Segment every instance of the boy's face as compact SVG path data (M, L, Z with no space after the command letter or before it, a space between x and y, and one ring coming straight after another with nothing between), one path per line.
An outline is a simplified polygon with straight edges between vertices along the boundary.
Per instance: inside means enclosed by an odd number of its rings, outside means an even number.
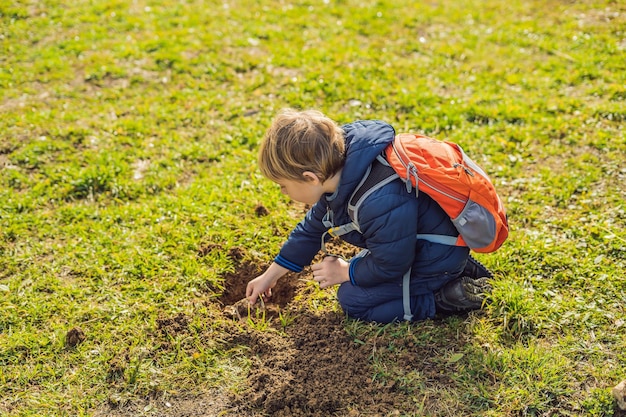
M280 187L282 193L288 196L293 200L311 205L315 204L321 198L325 191L319 180L297 181L284 179L277 182Z

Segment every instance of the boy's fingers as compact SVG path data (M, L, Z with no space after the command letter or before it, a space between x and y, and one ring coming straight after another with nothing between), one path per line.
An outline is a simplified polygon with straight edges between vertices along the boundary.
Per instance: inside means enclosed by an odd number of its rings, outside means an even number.
M257 297L252 296L254 295L250 295L246 297L248 298L247 299L250 305L254 305L256 302Z
M255 304L258 297L258 295L257 291L255 291L253 287L249 286L248 286L246 290L246 297L251 305L253 305Z

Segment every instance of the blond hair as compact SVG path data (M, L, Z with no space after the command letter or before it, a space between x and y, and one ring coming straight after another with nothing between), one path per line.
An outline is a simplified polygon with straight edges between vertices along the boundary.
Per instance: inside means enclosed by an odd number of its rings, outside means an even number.
M303 172L308 171L313 172L323 182L335 175L343 167L344 161L345 145L343 131L335 122L320 112L314 110L298 111L291 109L284 109L277 115L266 133L260 146L258 158L259 166L263 175L273 181L287 180L304 181Z

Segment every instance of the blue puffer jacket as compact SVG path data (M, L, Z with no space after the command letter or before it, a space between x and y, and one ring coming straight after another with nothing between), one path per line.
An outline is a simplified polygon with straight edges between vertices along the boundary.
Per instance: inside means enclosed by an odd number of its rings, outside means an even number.
M459 270L466 261L469 252L468 248L443 245L415 239L417 233L457 236L458 233L447 215L430 197L422 192L417 199L414 192L407 193L404 183L399 179L379 188L365 200L359 210L359 221L361 233L355 231L342 236L345 241L370 251L368 255L350 260L350 279L354 285L372 286L385 282L402 282L402 275L412 266L412 281ZM344 126L346 145L346 159L337 192L322 197L308 212L305 217L295 228L275 259L276 263L295 272L299 272L311 262L320 249L321 236L327 229L321 221L329 208L333 213L333 224L336 226L351 222L347 209L348 201L372 162L395 137L395 131L389 124L379 121L358 121Z

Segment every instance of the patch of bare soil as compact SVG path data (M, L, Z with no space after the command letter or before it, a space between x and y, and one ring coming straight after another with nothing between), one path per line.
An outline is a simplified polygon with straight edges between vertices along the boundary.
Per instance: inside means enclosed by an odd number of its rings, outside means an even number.
M142 403L125 404L123 408L111 406L96 416L124 417L138 415L154 415L174 417L255 416L295 417L302 416L392 416L410 410L406 389L398 386L390 379L374 379L373 358L376 348L375 343L361 341L348 334L344 326L344 317L341 313L329 311L317 313L308 308L306 292L312 288L304 284L302 279L311 276L292 276L281 279L274 290L274 295L258 308L270 316L275 329L261 331L245 323L250 318L259 317L256 310L252 310L242 301L248 281L258 275L263 267L248 261L238 247L229 252L238 265L235 272L225 274L224 291L220 299L226 320L238 320L244 325L233 325L230 336L225 342L225 348L243 346L249 347L249 357L253 364L247 377L247 387L235 395L216 391L200 396L181 396L147 400ZM398 366L413 369L418 366L421 372L435 383L445 384L446 377L427 360L435 354L436 346L413 346L411 341L394 340L398 353L394 360ZM164 317L157 320L157 332L183 332L188 320L183 314L168 318ZM278 312L287 312L292 321L284 327L278 318ZM347 257L353 256L356 250L332 248Z
M394 410L399 398L392 388L372 381L372 370L369 358L371 350L349 338L342 325L343 317L335 313L318 315L303 313L287 328L285 336L249 332L235 336L232 342L250 346L256 363L253 367L248 378L249 388L238 396L232 399L232 403L243 416L246 411L261 410L269 416L311 416L358 415L363 411L370 415L384 415Z
M250 328L234 334L229 342L234 346L248 346L254 363L248 377L248 388L238 395L230 398L230 405L233 415L251 415L259 411L266 415L281 417L295 416L370 415L386 415L395 411L399 407L403 397L398 395L394 388L372 380L371 347L355 341L343 328L344 315L334 312L316 314L293 300L296 294L305 291L302 281L292 276L281 280L274 290L273 295L262 307L271 314L275 311L288 311L293 320L282 332L259 332ZM260 272L243 262L236 273L227 275L224 295L221 300L227 305L235 305L244 296L247 283ZM336 251L348 257L355 255L355 250L348 247L334 247ZM239 315L247 317L248 312L239 308Z

